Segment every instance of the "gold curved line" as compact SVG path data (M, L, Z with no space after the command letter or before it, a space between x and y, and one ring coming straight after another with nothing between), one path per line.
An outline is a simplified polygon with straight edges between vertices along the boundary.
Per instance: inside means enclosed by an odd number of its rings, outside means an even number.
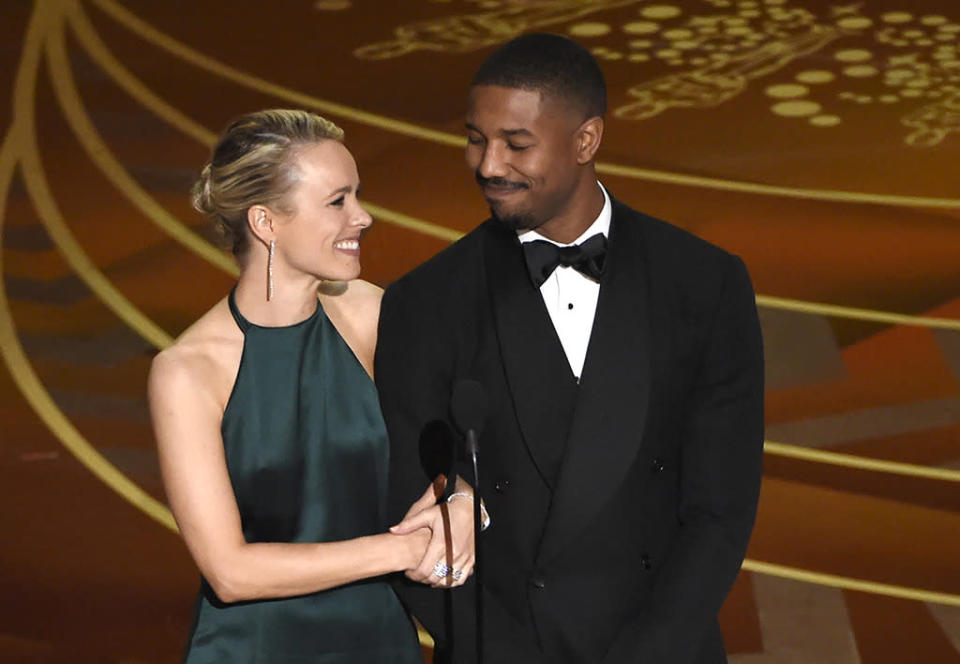
M462 232L409 216L363 200L362 205L371 215L397 226L416 232L451 242L455 242L463 236Z
M201 53L161 32L112 0L91 0L105 13L119 23L145 40L192 65L249 88L356 122L388 131L460 149L466 145L463 136L424 127L315 97L281 86L243 72ZM960 199L876 194L835 190L797 188L700 176L600 162L596 165L598 172L617 176L682 186L689 186L735 192L846 203L948 209L960 209Z
M455 147L465 146L465 138L386 117L308 95L247 74L214 59L204 55L154 28L123 7L111 1L92 0L100 9L129 30L151 43L179 58L220 77L259 92L291 101L302 106L316 109L328 114L347 118L353 121L403 135Z
M0 277L0 351L13 379L19 390L39 418L71 454L97 478L143 512L167 528L176 531L176 525L168 509L130 480L91 446L58 407L43 385L26 356L18 337L9 304L4 280ZM36 83L44 33L51 17L42 10L48 3L37 1L24 40L24 48L15 82L14 97L14 118L0 153L0 232L4 222L10 184L18 162L30 145L25 133L32 125L24 125L24 117L32 117L34 106L33 87ZM3 274L3 252L0 250L0 274Z
M954 482L960 482L960 471L905 463L888 461L855 455L832 452L767 440L764 444L764 451L769 454L819 463L857 469L903 475L905 476Z
M49 64L55 95L69 126L86 153L110 182L151 221L168 235L195 254L229 274L237 277L238 269L232 258L202 238L168 212L147 193L116 159L91 122L76 87L66 53L64 30L58 30L48 38ZM74 1L65 5L69 12L68 20L87 52L117 80L123 81L123 86L137 101L163 107L165 120L194 139L212 146L214 135L156 97L114 60L87 22Z
M960 606L960 595L882 583L866 580L822 573L770 563L746 559L741 567L748 571L806 583L909 600L954 606Z
M812 314L838 318L844 318L893 325L915 326L938 329L955 330L960 330L960 320L954 319L911 315L875 310L784 298L765 295L757 295L756 299L758 306L807 314Z
M23 139L21 156L21 167L28 193L46 230L72 269L100 300L138 334L156 348L162 348L172 343L173 339L120 293L85 253L69 229L49 189L39 154L32 115L24 115L19 118ZM57 50L57 39L45 39L49 58L65 56ZM52 16L46 32L48 36L54 31L62 31L63 24L57 16Z

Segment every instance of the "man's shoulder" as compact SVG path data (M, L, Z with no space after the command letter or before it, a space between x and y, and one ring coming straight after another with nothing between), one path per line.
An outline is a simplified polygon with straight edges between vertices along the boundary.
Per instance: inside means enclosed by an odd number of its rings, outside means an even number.
M669 222L637 210L620 201L614 201L614 214L619 220L636 227L644 242L657 252L664 251L687 254L692 258L700 258L722 260L731 256L729 252L689 231Z

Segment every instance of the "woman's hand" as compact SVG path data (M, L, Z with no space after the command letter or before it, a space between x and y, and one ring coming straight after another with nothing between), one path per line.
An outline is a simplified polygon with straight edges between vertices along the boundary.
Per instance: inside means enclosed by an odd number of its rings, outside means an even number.
M442 478L438 479L410 509L402 522L392 527L389 531L398 535L405 535L426 528L431 531L431 539L422 558L415 567L406 571L407 578L433 586L447 588L462 585L473 571L475 559L472 501L464 498L458 498L449 503L436 504L437 497L442 491L444 485ZM457 490L472 493L472 489L464 482L457 478Z

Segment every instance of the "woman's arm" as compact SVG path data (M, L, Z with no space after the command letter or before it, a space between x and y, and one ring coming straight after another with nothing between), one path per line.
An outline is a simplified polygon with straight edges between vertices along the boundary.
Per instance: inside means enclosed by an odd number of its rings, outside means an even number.
M381 534L333 543L247 543L243 536L239 512L228 475L220 429L222 409L209 385L213 362L173 347L155 357L147 386L163 481L169 502L187 547L201 572L221 600L228 602L299 595L334 587L360 579L416 567L431 537L428 528L407 535ZM435 501L431 489L419 501L425 507Z

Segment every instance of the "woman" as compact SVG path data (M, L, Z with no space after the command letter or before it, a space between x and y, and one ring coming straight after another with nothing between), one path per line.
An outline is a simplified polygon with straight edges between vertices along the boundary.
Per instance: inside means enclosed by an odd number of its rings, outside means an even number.
M387 440L371 375L381 291L358 278L361 235L372 221L357 200L358 176L354 159L342 144L342 131L327 120L303 111L271 110L245 115L228 127L194 189L194 206L214 219L232 243L242 271L234 289L154 360L149 379L149 397L165 489L180 531L203 576L186 662L235 662L411 663L422 661L412 624L381 575L418 567L431 537L430 527L403 534L385 532ZM436 501L429 487L410 514L426 509ZM319 297L318 288L329 281L338 284Z

